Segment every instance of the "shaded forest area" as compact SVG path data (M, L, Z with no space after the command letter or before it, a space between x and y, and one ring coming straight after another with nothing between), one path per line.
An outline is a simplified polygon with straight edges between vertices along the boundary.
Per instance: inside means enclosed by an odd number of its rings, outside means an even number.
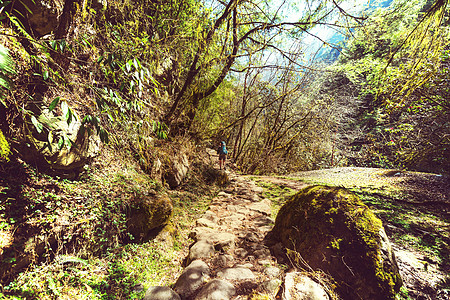
M449 5L447 0L394 0L387 6L354 7L350 1L314 0L303 2L259 0L238 1L152 0L54 0L46 1L17 0L0 2L0 246L1 292L38 298L53 297L62 291L55 281L78 286L80 295L103 293L103 298L131 298L134 284L126 269L140 270L124 258L132 252L138 257L144 257L144 250L130 242L147 240L162 224L171 223L174 250L186 246L187 238L182 236L192 217L205 210L207 200L225 183L203 152L204 147L216 148L219 141L225 141L236 170L245 174L291 174L295 172L345 166L393 168L449 175L450 169ZM96 279L53 276L55 282L38 280L43 269L17 277L29 265L48 262L61 255L74 255L63 257L61 266L83 266L83 270L98 275ZM148 203L161 209L144 233L135 231L138 225L129 223L130 216ZM152 243L152 255L162 261L158 268L172 268L173 253ZM319 35L324 30L341 36L338 43L331 43ZM47 271L65 275L49 265ZM133 249L116 248L126 244ZM94 255L95 263L86 263Z

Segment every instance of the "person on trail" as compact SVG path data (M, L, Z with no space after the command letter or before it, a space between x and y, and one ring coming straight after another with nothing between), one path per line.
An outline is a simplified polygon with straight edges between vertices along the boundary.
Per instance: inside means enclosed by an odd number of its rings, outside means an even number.
M220 144L219 149L218 147L217 152L219 156L219 165L220 169L222 169L222 165L225 171L226 170L225 161L226 161L227 153L226 145L224 141L223 140Z

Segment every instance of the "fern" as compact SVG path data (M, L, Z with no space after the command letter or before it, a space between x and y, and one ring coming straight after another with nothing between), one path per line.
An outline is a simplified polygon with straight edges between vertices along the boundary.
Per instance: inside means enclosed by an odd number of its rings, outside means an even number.
M9 54L9 50L7 48L0 44L0 103L7 107L5 100L5 93L4 95L5 90L9 90L11 87L9 76L10 75L14 73L13 61L10 56Z

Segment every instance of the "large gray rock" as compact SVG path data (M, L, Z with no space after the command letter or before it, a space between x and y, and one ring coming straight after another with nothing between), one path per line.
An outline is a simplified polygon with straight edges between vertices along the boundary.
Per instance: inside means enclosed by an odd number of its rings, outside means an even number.
M292 253L298 252L307 264L314 269L319 269L331 275L336 283L336 292L344 299L394 299L402 284L395 257L383 228L382 223L366 205L355 195L344 188L320 186L312 186L302 190L285 203L278 213L274 227L267 240L281 241L284 247L294 250Z
M171 165L169 169L165 171L164 178L169 185L172 189L179 186L182 182L186 175L189 169L189 162L187 157L185 154L181 154L181 155L173 157L173 160Z
M147 290L143 300L181 300L181 297L169 287L156 286L152 286Z
M189 263L195 260L203 258L208 258L212 256L215 252L214 245L210 242L206 240L199 240L190 248L188 257L188 261Z
M85 165L88 161L97 155L100 150L100 139L96 134L94 129L90 135L85 131L81 130L82 126L80 118L73 115L69 122L59 116L56 116L44 108L36 119L42 126L40 132L37 131L36 126L29 124L29 130L32 134L27 136L34 147L21 151L25 160L31 160L39 164L47 165L54 169L63 170L74 170L79 169ZM64 143L60 144L60 138L64 138Z
M203 284L207 281L210 272L209 268L206 263L200 260L196 260L187 266L176 282L174 286L174 291L176 292L184 299L194 295L194 293L200 289Z
M236 292L234 286L230 283L223 280L215 279L207 283L198 294L195 298L195 300L227 300L234 296Z
M282 298L284 300L329 300L329 297L324 288L320 285L307 276L301 273L297 272L291 272L286 274L285 283L285 287L283 291Z

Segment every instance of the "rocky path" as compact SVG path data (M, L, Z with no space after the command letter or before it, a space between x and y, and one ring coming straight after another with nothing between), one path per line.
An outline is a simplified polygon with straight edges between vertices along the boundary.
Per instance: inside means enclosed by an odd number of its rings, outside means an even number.
M169 287L153 287L148 290L144 299L193 299L197 300L230 299L276 299L285 274L274 256L262 240L273 227L274 221L271 217L272 211L270 200L263 197L263 189L257 186L249 179L229 174L231 184L213 200L209 208L197 222L191 233L194 242L185 261L186 267L171 290Z
M281 246L269 248L264 242L264 238L274 225L271 202L263 196L264 189L258 186L248 177L228 173L231 184L212 201L208 210L198 219L190 234L194 241L184 262L185 268L173 287L150 287L143 299L160 300L209 300L246 299L251 300L264 299L330 299L325 288L301 273L286 270L288 263L283 258ZM393 244L404 283L413 295L420 295L427 299L443 299L437 291L424 292L424 288L432 286L431 281L443 280L443 277L423 271L420 262L416 256L399 248ZM260 179L298 190L308 185L295 180L259 177Z

